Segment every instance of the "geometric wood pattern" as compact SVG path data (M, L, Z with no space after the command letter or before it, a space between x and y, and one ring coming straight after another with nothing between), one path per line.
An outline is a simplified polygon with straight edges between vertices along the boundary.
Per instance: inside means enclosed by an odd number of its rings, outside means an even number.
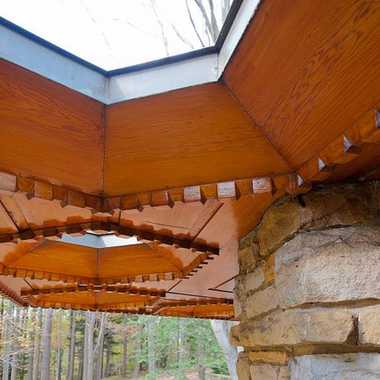
M148 244L144 243L131 245L100 248L95 248L69 243L59 240L41 239L43 240L27 240L17 243L3 243L0 247L0 274L9 275L16 277L57 281L85 284L102 285L120 283L124 284L145 281L171 280L191 276L192 272L201 265L206 263L210 256L206 253L200 253L179 249L174 249L153 243Z
M379 2L337 1L320 2L265 0L257 10L219 82L200 85L110 105L105 105L9 62L0 61L0 174L0 273L16 277L0 277L0 290L18 302L44 306L134 312L162 315L233 319L232 295L228 292L218 293L217 287L237 275L237 240L256 226L268 206L285 195L296 196L308 191L316 184L346 180L380 179L380 52L378 48L380 9ZM106 252L81 246L71 246L56 239L64 234L83 234L87 231L111 231L120 236L135 236L142 244L135 248L115 247ZM39 286L36 279L44 279Z
M184 302L183 303L173 304L168 303L167 305L163 304L159 310L154 313L163 316L172 316L193 318L222 319L233 319L234 315L233 302L226 300L221 300L217 302L213 302L209 300L199 301L192 304Z

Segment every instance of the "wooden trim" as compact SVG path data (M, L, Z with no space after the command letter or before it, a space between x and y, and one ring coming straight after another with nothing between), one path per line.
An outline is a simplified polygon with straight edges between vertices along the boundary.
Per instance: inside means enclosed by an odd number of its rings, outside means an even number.
M37 288L25 288L21 289L21 297L27 297L51 294L60 294L78 292L87 292L96 293L100 292L113 293L148 296L151 297L166 297L166 291L162 289L150 288L142 288L131 286L126 284L110 285L91 285L85 284L83 285L77 284L75 285L69 285L49 286Z
M251 195L265 193L270 193L274 194L277 190L275 184L276 178L284 175L245 178L243 179L232 179L227 181L204 184L198 184L182 187L168 189L154 190L143 193L135 193L109 197L105 195L93 194L86 193L60 185L53 184L44 180L27 177L5 172L0 172L0 190L10 192L20 192L25 194L28 199L35 198L60 201L62 207L69 205L83 208L85 207L91 209L95 212L110 212L116 210L137 210L142 211L146 206L153 207L160 207L165 206L172 207L178 202L186 203L197 202L205 203L208 199L216 199L222 202L228 199L238 199L244 195Z
M180 248L191 249L195 251L204 252L210 255L218 255L220 250L219 247L209 245L198 239L195 241L188 239L178 238L174 235L162 235L157 233L153 228L149 229L142 229L132 225L125 226L115 223L100 221L91 221L93 222L88 222L35 229L31 229L19 232L0 234L0 243L21 240L33 239L40 236L45 237L50 237L59 236L65 233L83 233L89 230L98 230L115 231L116 234L122 234L130 236L136 236L138 239L151 241L155 241L161 244L169 245Z
M337 138L333 141L316 156L305 163L298 171L298 188L305 187L309 187L314 182L321 182L326 180L333 175L335 170L340 166L347 164L356 159L361 154L363 144L380 144L380 110L370 110L363 115L352 127L348 128Z
M1 281L0 282L0 294L5 297L9 299L13 302L14 302L20 306L27 306L28 304L26 301L15 292L7 286Z

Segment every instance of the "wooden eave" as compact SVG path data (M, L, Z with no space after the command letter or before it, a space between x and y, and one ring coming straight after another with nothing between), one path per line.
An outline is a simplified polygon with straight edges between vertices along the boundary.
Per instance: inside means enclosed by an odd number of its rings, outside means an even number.
M0 61L0 145L0 244L29 239L42 239L64 233L77 233L92 229L112 230L120 234L135 235L144 240L215 255L208 265L195 269L190 277L165 283L164 290L169 290L184 302L187 297L232 300L233 278L238 274L237 255L238 240L258 224L267 207L285 195L296 196L308 191L316 184L346 180L375 180L380 178L380 53L378 47L380 39L380 6L377 2L345 1L314 2L286 0L263 0L219 82L196 86L110 105L103 104L5 61ZM179 305L157 310L158 314L205 317L232 317L232 307L227 301L224 314L221 305ZM229 289L218 292L218 284L231 283ZM15 299L20 296L20 290L14 291L10 283ZM8 287L6 276L1 281ZM143 308L136 312L149 312Z

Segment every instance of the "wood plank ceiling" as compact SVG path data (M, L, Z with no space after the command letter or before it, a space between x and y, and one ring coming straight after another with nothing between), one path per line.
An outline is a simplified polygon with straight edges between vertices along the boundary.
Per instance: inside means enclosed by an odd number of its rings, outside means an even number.
M378 111L380 96L380 4L372 1L336 0L331 1L281 0L263 0L219 83L201 85L107 106L5 61L0 62L0 257L2 291L20 303L37 306L148 313L164 315L233 318L232 298L233 280L238 270L236 258L238 239L255 227L267 207L282 196L307 191L313 183L351 178L378 178L380 158L380 119ZM136 279L119 275L139 268L131 260L106 262L111 273L119 273L116 285L99 276L99 266L79 280L74 276L90 269L87 249L80 249L61 252L64 245L50 240L62 233L80 233L89 230L111 230L123 235L136 235L152 246L155 254L165 251L173 257L181 251L194 258L213 254L213 260L200 261L179 276ZM167 274L179 266L167 260ZM150 263L138 270L145 273Z

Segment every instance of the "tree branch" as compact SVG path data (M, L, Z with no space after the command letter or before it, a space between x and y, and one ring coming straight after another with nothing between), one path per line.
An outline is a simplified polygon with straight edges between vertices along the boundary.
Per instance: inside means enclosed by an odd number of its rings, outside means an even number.
M197 5L203 17L205 24L206 28L206 32L210 35L212 40L214 40L212 33L212 28L211 23L207 14L207 12L201 0L194 0L196 5Z
M173 23L171 26L173 29L178 38L186 45L192 49L194 49L194 47L192 43L183 36L182 36L178 30Z
M153 11L156 18L156 20L160 28L161 35L165 50L166 56L169 56L168 41L167 37L166 36L164 26L158 14L156 9L156 5L155 0L150 0L151 7Z
M198 31L194 21L192 15L188 2L188 0L186 0L186 6L189 18L192 25L194 31L197 36L198 40L199 40L202 47L205 47L205 45Z

